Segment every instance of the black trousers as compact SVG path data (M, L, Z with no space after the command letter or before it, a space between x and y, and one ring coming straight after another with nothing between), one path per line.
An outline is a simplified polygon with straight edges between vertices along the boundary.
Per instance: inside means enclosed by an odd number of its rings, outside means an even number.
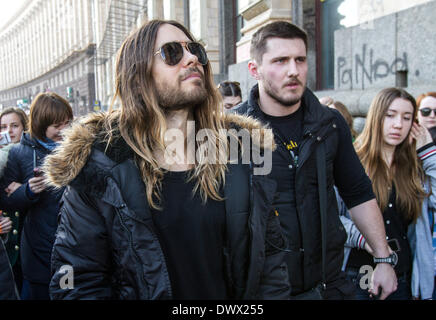
M336 280L328 284L326 289L323 293L323 298L326 300L354 300L356 292L354 284L349 280L347 278L345 273L341 271L340 277Z
M49 293L49 284L42 284L28 281L28 289L29 289L28 293L28 297L24 298L27 300L50 300Z

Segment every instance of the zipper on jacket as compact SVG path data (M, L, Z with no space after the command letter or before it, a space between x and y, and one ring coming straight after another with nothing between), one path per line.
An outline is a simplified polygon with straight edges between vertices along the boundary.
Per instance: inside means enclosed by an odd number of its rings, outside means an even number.
M254 206L253 184L253 173L252 175L253 170L253 166L252 162L250 162L249 183L249 189L250 207L250 211L248 219L248 228L250 239L250 243L252 242L253 236L253 232L252 227L250 221L252 214L254 210L253 206ZM248 247L248 251L250 259L251 259L252 255L252 248L250 244ZM249 292L251 299L255 299L255 297L253 297L252 292ZM247 282L248 280L248 269L247 271Z

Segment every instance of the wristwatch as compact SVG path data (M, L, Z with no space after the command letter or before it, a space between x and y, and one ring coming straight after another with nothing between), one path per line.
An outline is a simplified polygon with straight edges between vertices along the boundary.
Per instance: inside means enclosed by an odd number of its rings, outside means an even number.
M378 258L374 257L373 260L373 261L375 264L382 263L386 263L390 264L394 267L395 267L398 261L398 257L396 253L397 252L393 252L392 254L387 257L383 258Z

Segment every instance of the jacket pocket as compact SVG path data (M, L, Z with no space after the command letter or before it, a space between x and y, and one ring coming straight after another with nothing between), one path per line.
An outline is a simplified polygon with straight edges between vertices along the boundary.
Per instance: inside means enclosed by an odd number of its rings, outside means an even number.
M271 212L268 216L267 223L265 238L265 255L267 256L272 255L281 251L289 252L288 244L282 231L280 224L279 218L275 214Z

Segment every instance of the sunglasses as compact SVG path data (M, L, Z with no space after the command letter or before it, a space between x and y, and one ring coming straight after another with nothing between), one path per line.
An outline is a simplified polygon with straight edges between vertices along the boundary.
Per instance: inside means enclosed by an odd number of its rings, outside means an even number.
M430 115L433 110L433 112L436 117L436 109L427 108L423 108L418 110L420 111L422 116L425 117L431 116Z
M155 52L154 55L160 54L161 57L166 64L172 66L177 65L182 59L184 55L183 47L189 52L197 57L200 64L207 65L208 59L205 48L201 44L197 42L167 42Z

